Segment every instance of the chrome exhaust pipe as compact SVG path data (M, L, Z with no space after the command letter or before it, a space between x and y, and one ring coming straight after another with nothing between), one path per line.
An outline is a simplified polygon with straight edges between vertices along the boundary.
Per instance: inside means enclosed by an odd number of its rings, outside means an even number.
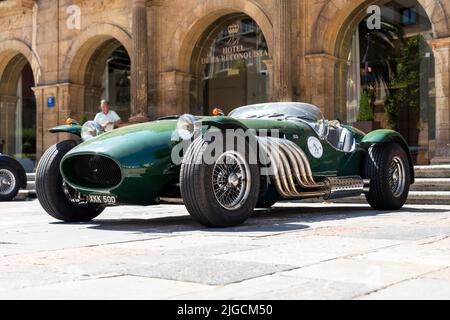
M293 142L288 140L268 137L263 138L259 138L259 142L269 156L273 170L275 185L278 192L283 198L288 199L323 198L326 200L330 200L344 197L359 196L368 189L370 181L366 181L357 176L349 177L335 177L327 178L322 182L316 182L313 175L310 163L304 151Z
M371 180L367 179L362 180L364 181L364 184L363 193L369 193L370 191L370 181Z
M310 164L304 152L300 148L290 141L273 138L259 139L270 159L274 170L274 179L277 190L283 198L308 198L325 197L327 194L325 183L316 183L312 175ZM310 191L299 191L298 188L312 190Z

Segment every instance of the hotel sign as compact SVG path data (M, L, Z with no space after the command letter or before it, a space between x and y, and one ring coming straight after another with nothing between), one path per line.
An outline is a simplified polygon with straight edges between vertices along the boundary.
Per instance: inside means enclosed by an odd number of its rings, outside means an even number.
M269 57L268 49L257 49L257 37L241 37L239 34L240 29L239 25L235 24L229 26L227 30L230 37L225 41L221 43L217 43L213 54L210 54L200 60L203 65L219 63L241 60L247 60L257 58L265 58Z

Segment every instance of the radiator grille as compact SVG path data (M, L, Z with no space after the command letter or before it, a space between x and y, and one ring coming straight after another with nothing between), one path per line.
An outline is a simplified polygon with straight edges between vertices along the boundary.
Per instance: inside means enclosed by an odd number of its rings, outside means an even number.
M76 156L70 159L74 179L76 180L76 183L82 187L107 189L114 187L120 184L121 180L121 171L116 162L109 158L97 155L83 155L81 156Z

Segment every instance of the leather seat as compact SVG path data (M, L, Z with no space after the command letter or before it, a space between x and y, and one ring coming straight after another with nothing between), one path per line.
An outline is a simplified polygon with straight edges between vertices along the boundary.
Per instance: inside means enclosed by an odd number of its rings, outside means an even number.
M343 127L330 127L329 133L327 139L330 144L337 149L346 152L351 152L354 150L355 144L355 140L354 136L351 131Z

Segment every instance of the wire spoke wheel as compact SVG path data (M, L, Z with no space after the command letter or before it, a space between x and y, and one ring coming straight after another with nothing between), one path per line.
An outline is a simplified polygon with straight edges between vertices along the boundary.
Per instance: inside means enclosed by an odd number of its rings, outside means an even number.
M0 195L7 195L14 191L14 190L16 186L16 179L14 175L10 170L4 169L0 169Z
M213 168L212 181L213 191L216 199L222 207L228 210L237 210L245 203L249 196L251 187L251 176L249 166L243 157L236 152L232 151L228 151L220 156L215 163Z
M394 157L390 165L389 170L389 185L391 189L392 193L396 198L402 195L405 189L406 181L406 172L404 163L400 157Z

